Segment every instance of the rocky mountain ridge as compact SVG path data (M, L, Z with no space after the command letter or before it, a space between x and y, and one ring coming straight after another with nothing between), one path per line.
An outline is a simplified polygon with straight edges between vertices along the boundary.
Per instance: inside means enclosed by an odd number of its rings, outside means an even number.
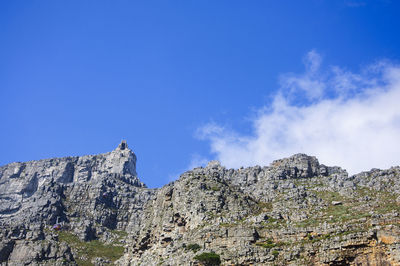
M400 166L384 170L375 169L352 176L339 167L330 167L320 164L315 157L299 154L272 162L270 166L227 169L216 161L212 161L204 168L200 167L183 173L179 179L159 189L149 189L138 179L136 171L136 156L123 141L114 151L103 154L78 157L69 157L10 164L0 167L0 265L251 265L400 265Z

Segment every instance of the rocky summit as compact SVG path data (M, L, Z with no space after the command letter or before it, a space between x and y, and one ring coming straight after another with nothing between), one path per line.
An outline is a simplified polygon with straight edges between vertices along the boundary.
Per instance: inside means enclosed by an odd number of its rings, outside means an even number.
M384 170L375 169L350 176L343 168L324 166L315 157L299 154L273 162L268 166L259 166L229 170L216 161L212 161L204 168L200 167L183 173L178 180L158 189L149 189L139 179L136 172L136 156L124 140L116 149L108 153L78 157L58 158L10 164L0 167L0 265L266 265L400 265L400 166Z

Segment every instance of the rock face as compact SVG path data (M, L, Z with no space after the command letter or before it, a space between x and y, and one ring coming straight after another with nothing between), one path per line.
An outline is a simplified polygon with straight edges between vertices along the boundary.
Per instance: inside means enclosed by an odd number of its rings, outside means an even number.
M320 164L315 157L299 154L272 162L270 166L233 169L227 169L214 160L204 168L196 168L182 174L178 180L158 189L149 189L138 179L136 171L136 157L124 141L113 151L99 155L61 158L10 164L0 167L0 265L219 265L400 265L400 166L385 170L374 169L352 176L339 167L330 167Z
M136 172L136 155L127 147L126 142L122 142L114 151L100 155L51 159L21 163L13 163L0 168L0 223L1 227L0 262L16 265L44 261L49 263L79 261L79 253L71 253L71 247L85 247L87 241L94 240L98 241L100 246L105 242L113 245L123 250L122 243L118 243L123 233L129 230L133 230L138 226L137 221L141 215L144 203L152 197L154 190L147 189L143 183L138 179ZM61 231L54 231L53 227L57 224L61 225Z

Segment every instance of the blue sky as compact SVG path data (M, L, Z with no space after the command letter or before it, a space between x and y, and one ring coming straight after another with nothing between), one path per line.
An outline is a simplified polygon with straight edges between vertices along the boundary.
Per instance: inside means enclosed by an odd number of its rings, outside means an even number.
M397 63L400 58L400 2L387 0L365 1L348 0L280 1L0 1L0 164L54 157L102 153L114 149L123 138L138 156L137 170L140 178L150 187L158 187L167 183L192 166L216 158L228 166L260 164L268 165L276 157L305 152L322 157L327 164L343 163L336 155L341 155L345 162L366 160L371 167L385 167L384 163L356 156L370 152L387 153L391 146L397 149L398 141L385 144L378 142L373 149L362 149L378 134L369 126L386 123L380 135L389 140L399 132L399 110L394 107L383 117L371 118L387 101L383 94L381 102L374 102L365 92L372 88L376 94L395 91L389 97L397 97ZM343 130L324 132L320 135L331 139L337 149L313 147L315 132L326 130L321 127L309 132L311 121L331 121L327 126L337 125L345 117L358 117L370 112L362 127L346 132L353 121L343 122ZM357 138L365 141L350 150L338 150ZM396 151L390 151L386 160L395 165ZM325 117L307 117L310 112L323 113ZM332 110L348 110L343 106L355 106L344 113L332 113ZM352 87L351 91L338 93L340 87ZM286 135L290 131L306 137ZM293 118L293 114L303 114L302 118ZM361 130L372 134L358 135ZM287 129L283 134L276 127ZM284 128L288 123L296 128Z

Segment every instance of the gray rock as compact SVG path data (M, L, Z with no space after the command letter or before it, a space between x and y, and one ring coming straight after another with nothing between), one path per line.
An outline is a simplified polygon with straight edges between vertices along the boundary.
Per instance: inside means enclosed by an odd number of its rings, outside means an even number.
M338 166L329 167L319 163L315 157L299 154L275 161L268 166L258 166L236 169L227 169L217 161L212 161L204 168L200 167L183 173L178 180L158 189L148 189L139 179L136 172L136 156L124 140L114 151L105 154L50 159L20 163L13 163L0 167L0 265L75 265L81 263L104 265L112 263L122 265L200 265L195 256L207 252L218 253L223 265L364 265L368 263L376 265L400 264L398 219L400 191L400 166L384 170L375 169L352 176Z

